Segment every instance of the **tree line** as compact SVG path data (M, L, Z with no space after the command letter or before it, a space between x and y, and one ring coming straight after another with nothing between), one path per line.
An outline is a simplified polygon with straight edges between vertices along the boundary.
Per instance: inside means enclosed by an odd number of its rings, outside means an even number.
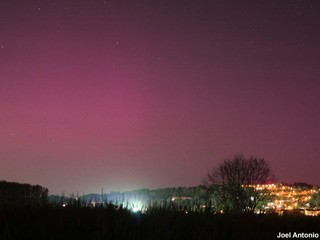
M48 189L39 185L22 184L14 182L0 181L0 205L3 206L40 206L45 205L48 201Z
M265 159L252 156L248 158L241 154L237 154L232 158L225 159L208 171L202 185L195 187L185 188L181 187L177 188L168 188L152 190L146 189L136 190L124 193L116 192L104 195L95 194L74 198L86 204L91 202L110 203L115 204L128 202L130 200L143 201L146 205L157 206L170 206L177 205L182 208L187 208L191 210L198 211L233 213L253 212L271 199L269 190L258 190L255 186L258 184L270 183L274 181L274 175L270 165ZM43 205L47 203L49 199L52 203L59 203L64 202L57 196L48 198L48 189L38 185L23 184L11 182L0 181L0 205ZM319 206L320 199L319 191L312 196L309 202L310 207L315 207ZM72 202L73 197L69 197L69 201Z

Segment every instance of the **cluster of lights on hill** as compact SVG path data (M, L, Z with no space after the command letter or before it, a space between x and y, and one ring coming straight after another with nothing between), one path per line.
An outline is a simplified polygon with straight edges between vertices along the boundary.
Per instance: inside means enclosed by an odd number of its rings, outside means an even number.
M320 215L320 209L316 208L311 208L309 201L311 200L313 194L320 193L320 189L318 187L302 186L289 185L279 184L265 184L263 185L252 185L248 187L253 187L259 191L267 190L271 197L270 202L263 206L264 210L274 210L280 214L284 211L291 210L299 210L306 215Z

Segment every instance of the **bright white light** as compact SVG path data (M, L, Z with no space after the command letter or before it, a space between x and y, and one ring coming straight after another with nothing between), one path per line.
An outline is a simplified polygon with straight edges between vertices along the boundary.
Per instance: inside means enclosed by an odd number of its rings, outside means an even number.
M140 212L138 211L142 210L137 207L134 207L130 210L133 212Z
M143 209L143 204L139 201L133 201L135 202L131 202L129 205L129 210L130 210L135 213L137 212L141 212Z

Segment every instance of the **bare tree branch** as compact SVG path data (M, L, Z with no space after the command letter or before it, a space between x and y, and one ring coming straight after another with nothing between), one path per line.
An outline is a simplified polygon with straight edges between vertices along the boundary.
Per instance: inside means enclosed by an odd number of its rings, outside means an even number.
M215 192L216 199L221 202L217 203L226 209L237 212L250 211L254 211L257 205L258 201L260 201L263 195L259 192L253 186L266 183L272 180L274 175L271 170L269 163L263 158L252 157L246 158L241 154L236 154L233 159L226 159L216 167L207 172L207 176L204 182L210 191Z

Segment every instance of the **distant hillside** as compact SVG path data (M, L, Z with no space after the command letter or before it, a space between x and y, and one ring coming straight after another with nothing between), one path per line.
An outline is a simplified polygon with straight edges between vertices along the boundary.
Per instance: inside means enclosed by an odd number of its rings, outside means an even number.
M92 204L111 203L117 205L122 204L131 208L137 206L144 206L152 204L162 204L171 202L173 200L177 201L192 202L192 204L204 204L206 197L206 191L204 186L197 186L195 187L180 187L174 188L152 189L140 189L131 191L121 192L112 192L104 194L93 193L80 196L74 196L64 197L56 195L52 196L49 196L49 202L54 203L66 203L73 200L78 200L82 203L88 204Z

